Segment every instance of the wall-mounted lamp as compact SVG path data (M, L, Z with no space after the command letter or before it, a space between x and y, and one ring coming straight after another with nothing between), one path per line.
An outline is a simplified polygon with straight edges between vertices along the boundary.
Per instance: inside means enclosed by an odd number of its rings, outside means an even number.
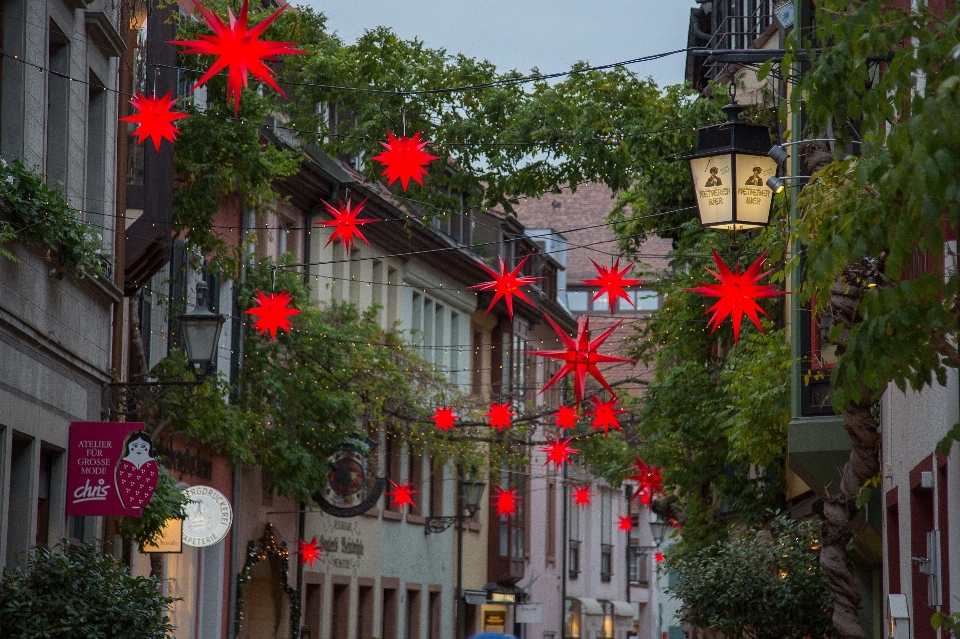
M774 160L778 165L782 165L790 157L785 149L786 147L804 143L821 142L834 142L837 140L833 138L817 138L813 139L807 139L774 145L767 153L768 157Z
M812 176L772 176L766 180L767 187L771 189L776 194L781 193L786 187L783 181L786 180L791 180L808 179Z

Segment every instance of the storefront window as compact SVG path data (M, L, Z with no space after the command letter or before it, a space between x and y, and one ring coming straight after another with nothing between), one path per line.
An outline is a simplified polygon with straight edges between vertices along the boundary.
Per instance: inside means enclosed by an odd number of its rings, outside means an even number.
M579 639L581 635L581 623L580 619L581 607L579 600L567 598L565 602L565 624L564 635L565 639Z

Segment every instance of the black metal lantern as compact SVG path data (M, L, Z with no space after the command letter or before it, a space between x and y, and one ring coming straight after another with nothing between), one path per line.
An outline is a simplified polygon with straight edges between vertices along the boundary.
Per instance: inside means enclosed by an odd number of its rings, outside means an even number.
M225 321L225 317L210 311L207 307L207 283L201 280L197 284L197 306L191 311L177 316L181 325L188 362L192 364L198 364L205 371L215 363L217 358L217 351L221 329Z
M733 102L722 108L728 117L727 122L698 130L696 152L688 157L702 227L739 230L768 225L774 192L767 184L768 179L776 176L777 162L766 154L772 149L768 127L739 122L738 117L743 107Z

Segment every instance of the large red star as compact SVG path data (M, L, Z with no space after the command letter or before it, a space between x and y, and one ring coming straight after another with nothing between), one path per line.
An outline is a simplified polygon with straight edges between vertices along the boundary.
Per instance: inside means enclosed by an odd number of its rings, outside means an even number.
M637 473L626 478L638 482L638 488L634 495L643 505L649 505L654 495L662 490L663 485L660 468L646 465L639 457L636 457L633 467Z
M774 297L787 294L771 285L758 285L757 282L772 271L760 272L766 253L766 251L741 275L739 263L733 273L712 248L714 261L719 272L715 272L707 268L706 270L720 280L720 284L702 283L697 287L686 290L700 293L706 296L720 299L703 314L714 313L708 322L714 332L727 316L731 316L734 332L734 341L738 341L743 314L747 315L756 327L764 333L758 314L768 315L755 300Z
M584 487L574 487L574 494L570 495L574 498L574 505L578 505L582 508L588 505L590 505L592 496L596 495L589 492L590 488L589 484Z
M490 428L498 428L498 432L502 432L503 428L509 428L512 424L512 418L516 415L510 410L511 406L509 402L501 404L492 403L488 406L490 411L483 416L490 418Z
M262 335L269 331L271 335L271 339L275 339L278 327L289 332L292 325L288 317L303 312L299 309L288 308L289 303L293 301L293 296L284 291L278 294L273 292L268 296L257 290L255 300L259 307L247 309L245 313L260 317L254 322L254 326Z
M576 407L569 407L562 404L554 414L555 418L555 425L565 430L571 428L575 428L579 417Z
M299 549L296 554L300 555L300 560L302 566L308 564L312 567L314 560L323 561L321 553L324 547L317 542L317 538L315 535L309 543L298 538L298 545Z
M358 227L360 224L376 222L376 219L358 219L357 215L361 212L367 200L366 198L356 206L352 207L349 198L345 206L340 200L336 209L324 200L323 204L334 219L314 222L314 226L330 226L335 228L325 247L338 238L344 247L348 256L355 239L359 239L369 245L369 243Z
M517 296L532 306L535 306L521 290L522 286L530 284L541 278L532 276L517 276L531 255L527 255L512 271L508 271L505 263L500 256L500 273L495 271L482 262L480 264L495 280L483 282L468 288L480 290L495 290L494 296L486 312L488 313L502 296L506 303L511 320L513 315L513 295Z
M630 515L624 516L620 515L619 518L619 530L624 531L632 531L634 527L632 522L632 518Z
M588 373L613 395L614 392L597 367L599 363L612 362L633 362L633 360L623 357L601 354L596 351L619 325L621 321L609 328L594 340L590 341L589 326L589 319L579 318L576 340L567 335L549 316L544 315L566 348L565 350L551 350L534 352L534 355L557 359L565 362L556 375L548 381L540 391L542 393L568 374L574 374L574 393L578 407L584 395L586 377Z
M459 416L455 415L453 408L436 407L434 415L430 416L430 419L434 421L435 427L445 432L449 429L455 426L455 421Z
M656 552L654 556L657 563L664 561L664 554L661 552Z
M606 437L610 428L618 430L623 430L615 416L626 412L626 410L615 408L618 399L615 395L605 402L594 395L591 398L595 405L595 409L590 411L586 411L586 414L594 416L591 427L595 430L602 428Z
M605 293L608 297L610 313L614 313L616 300L621 298L633 305L632 301L623 288L641 284L641 280L625 278L624 276L630 268L630 264L619 271L619 257L615 263L612 267L601 266L591 259L599 275L597 278L583 281L584 284L601 287L599 291L595 294L591 302L595 301Z
M391 479L390 483L394 488L394 490L383 493L392 498L392 505L401 507L408 506L414 506L413 495L420 491L413 490L413 482L412 480L400 485L396 484Z
M251 29L247 29L248 9L248 0L243 0L238 17L234 17L232 10L228 9L229 26L217 15L194 0L195 5L214 35L200 35L201 40L171 41L176 45L187 47L183 53L217 56L217 60L190 90L196 89L228 67L228 80L227 103L233 97L236 115L239 109L241 89L248 87L248 72L258 80L267 84L282 95L287 96L273 79L274 72L264 61L276 61L278 55L303 54L307 51L291 48L297 43L265 41L258 38L288 5L282 5L275 12Z
M519 495L517 495L516 488L505 489L499 484L492 497L495 503L495 507L497 516L507 516L516 514L516 510L520 499Z
M388 186L399 179L405 192L411 179L422 185L422 176L428 173L423 167L439 157L431 155L423 150L429 142L420 140L421 132L415 133L413 137L409 138L405 136L398 138L388 131L388 142L380 142L386 149L371 159L386 166L381 176L387 176Z
M138 136L137 143L142 144L148 136L154 144L155 150L159 151L162 138L174 143L175 137L181 132L173 125L175 121L189 117L188 114L170 111L176 100L170 99L171 94L169 90L163 98L145 96L138 91L130 103L138 112L132 115L120 118L119 121L132 122L139 126L130 134Z
M570 442L574 439L560 439L559 437L552 440L548 439L548 445L540 450L548 454L544 465L552 462L559 468L564 462L571 463L569 456L581 452L577 449L570 448Z

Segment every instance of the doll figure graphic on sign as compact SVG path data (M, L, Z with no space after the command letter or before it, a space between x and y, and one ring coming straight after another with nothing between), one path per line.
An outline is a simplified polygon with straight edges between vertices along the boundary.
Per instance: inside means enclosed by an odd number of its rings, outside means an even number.
M120 499L124 507L133 508L141 508L149 504L157 483L159 470L155 460L150 437L144 431L135 431L128 436L124 445L123 457L116 466L115 477Z

